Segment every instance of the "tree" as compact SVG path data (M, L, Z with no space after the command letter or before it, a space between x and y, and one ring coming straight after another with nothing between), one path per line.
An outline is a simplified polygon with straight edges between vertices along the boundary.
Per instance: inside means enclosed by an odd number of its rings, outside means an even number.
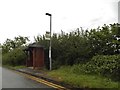
M3 54L11 51L15 49L16 48L25 47L26 43L29 41L28 37L18 36L19 37L15 37L14 40L8 39L4 42L2 46L3 52Z
M52 58L53 64L55 67L56 68L62 65L72 65L78 63L85 63L85 62L90 60L93 56L100 55L109 55L118 54L120 50L120 31L119 24L115 24L107 25L106 24L101 27L96 28L98 29L85 30L77 28L77 29L69 33L66 33L61 30L61 34L57 35L58 34L53 34L52 39ZM44 46L46 49L45 48L46 57L48 57L49 51L49 41L45 40L44 34L43 36L37 36L35 39L36 42ZM46 59L49 60L48 58Z

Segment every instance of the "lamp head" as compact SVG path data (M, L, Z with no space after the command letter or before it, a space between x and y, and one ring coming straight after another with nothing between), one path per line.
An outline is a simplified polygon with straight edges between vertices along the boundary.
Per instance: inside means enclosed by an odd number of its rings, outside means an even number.
M46 14L46 15L51 16L53 16L51 14L47 13Z

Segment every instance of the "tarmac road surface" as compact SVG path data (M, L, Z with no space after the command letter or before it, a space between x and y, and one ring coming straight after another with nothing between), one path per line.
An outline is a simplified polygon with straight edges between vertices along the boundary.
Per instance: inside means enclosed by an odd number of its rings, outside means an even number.
M2 88L51 88L53 87L50 87L44 84L40 83L37 82L33 80L22 75L20 75L20 74L8 69L4 68L2 68ZM55 89L51 89L53 90Z

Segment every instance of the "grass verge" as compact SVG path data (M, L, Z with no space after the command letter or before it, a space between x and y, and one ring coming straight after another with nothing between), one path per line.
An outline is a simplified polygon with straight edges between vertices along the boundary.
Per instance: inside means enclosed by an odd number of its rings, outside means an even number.
M63 67L57 70L55 70L48 72L48 75L59 80L60 81L64 82L64 83L72 85L73 87L84 88L118 88L118 87L120 84L120 82L115 82L108 78L102 77L103 76L91 75L86 74L80 73L82 74L76 74L71 71L72 67L68 66L67 67Z
M18 66L12 66L8 65L4 65L2 66L7 68L14 69L21 69L27 67L22 65Z

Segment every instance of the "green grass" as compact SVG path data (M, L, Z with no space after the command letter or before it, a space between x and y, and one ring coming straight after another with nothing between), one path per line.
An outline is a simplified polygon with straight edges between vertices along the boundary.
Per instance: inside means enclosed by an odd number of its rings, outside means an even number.
M100 76L94 75L89 75L81 73L82 74L76 74L71 71L72 67L68 66L69 67L63 67L57 70L50 71L48 74L50 76L56 78L60 81L65 82L63 83L69 84L75 87L86 88L84 87L89 88L118 88L118 82L115 82L110 79Z
M14 69L19 69L27 67L22 65L18 66L12 66L8 65L4 65L2 66L7 68Z
M13 67L15 69L19 69L27 67L25 66L17 66Z

